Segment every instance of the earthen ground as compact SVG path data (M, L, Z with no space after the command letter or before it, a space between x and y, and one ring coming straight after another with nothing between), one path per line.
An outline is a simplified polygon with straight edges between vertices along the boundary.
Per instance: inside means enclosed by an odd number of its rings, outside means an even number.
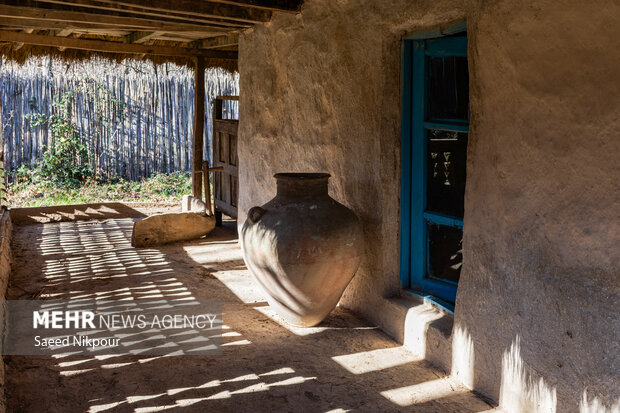
M62 222L16 226L13 245L14 264L8 299L67 299L82 297L113 299L145 296L171 299L190 296L200 300L219 300L223 301L225 332L223 354L214 356L183 356L143 357L136 356L92 357L76 356L63 358L18 356L6 357L8 408L13 412L162 411L233 412L476 412L496 411L488 403L450 379L444 372L433 367L396 343L375 327L359 319L344 309L338 307L319 327L303 329L289 327L272 314L260 290L245 267L237 240L235 222L229 222L217 229L207 238L155 248L137 249L129 245L134 217Z

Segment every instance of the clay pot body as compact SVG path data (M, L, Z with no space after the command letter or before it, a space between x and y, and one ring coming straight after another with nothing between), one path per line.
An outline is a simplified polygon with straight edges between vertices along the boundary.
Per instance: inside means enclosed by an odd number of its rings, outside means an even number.
M328 174L310 173L297 174L288 173L275 175L277 182L277 196L263 206L251 208L241 231L242 247L246 264L268 295L268 301L278 314L291 324L299 326L312 326L321 322L336 306L342 294L358 269L364 249L363 236L359 220L351 210L328 196Z

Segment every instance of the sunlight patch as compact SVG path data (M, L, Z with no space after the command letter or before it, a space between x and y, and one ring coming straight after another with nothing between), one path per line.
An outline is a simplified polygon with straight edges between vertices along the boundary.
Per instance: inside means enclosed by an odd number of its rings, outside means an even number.
M556 389L547 384L542 377L537 378L533 371L525 364L521 356L520 343L520 338L518 335L513 342L509 350L505 351L502 360L502 378L500 390L500 406L505 409L508 413L526 412L549 413L555 413L557 404L556 393Z
M423 403L439 399L455 394L468 392L469 391L445 378L433 380L409 386L394 389L381 392L381 395L397 405L405 407L420 403Z
M354 374L362 374L386 369L414 362L422 359L404 346L380 349L332 357L333 360L348 371Z

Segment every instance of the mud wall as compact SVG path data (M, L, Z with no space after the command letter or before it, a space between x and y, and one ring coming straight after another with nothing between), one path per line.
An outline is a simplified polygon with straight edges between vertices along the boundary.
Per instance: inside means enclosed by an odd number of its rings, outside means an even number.
M0 301L0 348L2 348L4 340L5 333L7 326L5 314L5 305L4 301L6 296L11 268L12 257L11 248L12 222L9 214L5 209L0 209ZM5 366L1 350L0 352L0 413L6 411L5 381Z
M366 258L340 303L382 326L389 326L394 316L390 298L399 294L400 101L401 40L403 35L460 19L468 20L471 118L464 227L464 260L452 331L454 369L471 386L497 400L510 411L583 412L620 410L620 309L620 161L620 50L618 45L620 5L612 0L591 2L538 0L500 1L306 0L300 15L277 14L271 22L243 34L240 47L240 223L251 206L263 204L276 193L272 173L287 171L326 171L332 174L330 195L355 211L362 219L366 240Z

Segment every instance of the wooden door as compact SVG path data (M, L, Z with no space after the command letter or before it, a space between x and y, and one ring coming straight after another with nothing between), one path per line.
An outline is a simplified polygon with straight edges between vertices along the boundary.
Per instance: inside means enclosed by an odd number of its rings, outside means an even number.
M229 96L225 97L219 97L214 100L213 115L213 161L214 167L223 167L222 171L214 172L214 201L216 213L223 213L233 218L237 218L238 192L238 163L237 146L238 120L230 119L224 119L223 109L225 100L238 100L237 96Z

